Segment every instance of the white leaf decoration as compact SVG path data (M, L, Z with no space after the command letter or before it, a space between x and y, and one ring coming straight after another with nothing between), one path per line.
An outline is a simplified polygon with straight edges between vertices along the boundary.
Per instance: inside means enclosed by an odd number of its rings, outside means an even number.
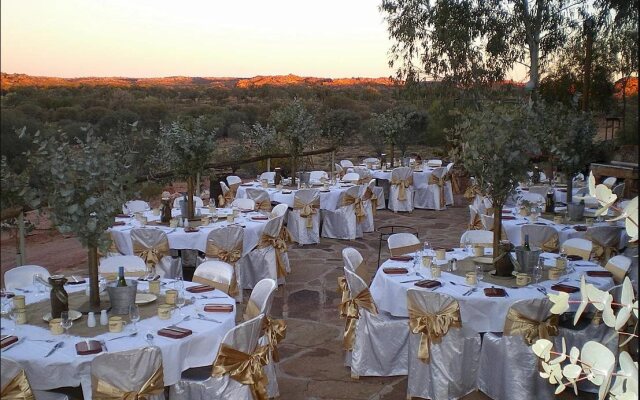
M611 296L608 292L600 290L593 285L592 284L588 284L585 291L589 301L593 304L596 309L603 311L605 299Z
M547 296L553 304L554 304L550 310L551 314L561 314L565 312L569 309L569 294L565 292L559 292L556 294L551 293Z
M571 350L570 353L570 360L571 364L576 364L580 354L580 352L578 348L574 346Z
M563 374L566 378L570 380L574 380L577 379L582 371L582 369L579 365L573 364L567 364L563 369Z
M600 386L599 393L599 400L603 400L608 392L616 362L614 354L605 346L595 341L588 341L583 347L581 352L583 365L591 367L585 368L586 373L588 369L588 380L594 384Z
M590 172L588 180L589 195L595 197L596 195L596 183L595 178L592 172Z
M616 318L613 312L611 305L613 298L610 294L605 299L603 305L603 311L602 318L606 325L613 328L616 324Z
M633 304L633 312L637 320L638 316L638 301L636 300Z
M532 348L533 352L540 358L544 359L545 361L549 361L550 357L550 352L552 348L553 344L552 342L546 339L539 339L533 344ZM543 363L543 367L544 365L546 363Z
M620 330L627 322L631 315L631 309L633 305L634 299L633 287L629 278L626 276L622 286L622 292L620 302L622 306L616 318L615 327L616 330Z
M596 186L596 197L598 201L602 207L596 211L595 215L599 216L607 212L610 207L614 204L617 198L616 194L612 193L611 189L604 185L601 184Z
M589 299L587 293L586 282L585 277L583 274L581 277L580 287L581 297L581 302L577 309L575 314L573 323L576 325L581 315L589 304Z
M556 395L557 395L563 392L566 388L566 386L562 384L561 384L559 385L558 385L554 393Z

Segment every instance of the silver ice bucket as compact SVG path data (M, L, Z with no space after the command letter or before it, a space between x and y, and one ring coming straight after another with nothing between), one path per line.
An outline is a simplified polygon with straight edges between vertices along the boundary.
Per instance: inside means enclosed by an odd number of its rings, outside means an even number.
M533 267L538 264L540 255L542 252L542 250L538 248L532 248L532 250L525 250L523 246L515 246L515 252L516 256L514 260L512 259L514 267L517 272L530 273L533 271Z
M112 314L124 315L129 313L130 305L134 305L137 291L137 280L130 279L126 279L127 285L126 287L117 287L115 282L111 283L107 286L107 290L111 305L111 310Z
M306 185L308 188L310 185L310 172L298 172L297 175L297 177L299 181L301 186Z

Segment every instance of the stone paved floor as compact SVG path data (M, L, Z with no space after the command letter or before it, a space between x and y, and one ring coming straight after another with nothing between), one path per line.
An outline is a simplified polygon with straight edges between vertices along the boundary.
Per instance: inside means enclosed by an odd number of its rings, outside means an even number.
M341 250L349 245L358 249L364 257L365 269L364 278L369 282L376 269L379 240L379 234L369 233L362 239L351 241L323 239L319 245L291 246L289 255L293 272L287 276L287 284L278 288L272 312L275 317L285 317L288 325L287 336L280 345L281 361L277 367L281 399L289 400L304 399L360 399L383 400L406 399L406 377L373 378L364 376L358 380L351 380L349 369L343 366L344 354L341 346L344 321L338 318L337 307L340 301L336 288L337 277L342 275ZM414 227L418 231L420 239L428 239L433 246L452 247L457 245L461 234L466 228L468 214L466 204L441 211L416 210L411 214L379 211L376 216L376 226L387 225L402 225ZM73 245L73 239L58 237L57 240L40 240L37 245L30 246L28 263L50 265L52 270L63 271L68 274L76 272L85 273L86 256L77 244ZM2 247L3 270L8 267L12 256L10 243L5 240ZM471 393L464 400L489 399L481 393ZM388 258L386 243L383 243L382 260ZM563 394L561 398L576 398L571 394ZM460 204L464 204L464 199L455 199ZM248 299L248 290L243 298ZM579 398L593 398L588 395Z

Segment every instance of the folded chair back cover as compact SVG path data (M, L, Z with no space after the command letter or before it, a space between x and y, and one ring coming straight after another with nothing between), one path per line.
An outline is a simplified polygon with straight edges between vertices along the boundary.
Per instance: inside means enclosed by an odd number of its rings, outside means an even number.
M152 400L159 400L164 399L164 387L162 357L160 348L153 346L127 351L101 354L95 357L91 363L92 390L94 399L104 398L142 398ZM114 391L118 392L119 396L113 397L108 395ZM138 397L134 397L137 392Z
M238 184L242 182L242 180L239 176L231 175L229 176L227 176L226 180L229 185Z
M134 253L144 259L147 265L155 268L155 272L162 278L174 278L182 275L181 261L180 258L173 258L170 254L169 242L166 233L158 229L146 228L133 228L130 232Z
M479 334L465 328L461 319L458 301L451 296L421 289L408 289L407 294L407 302L409 314L409 370L407 395L440 400L450 400L462 397L476 389L481 343Z
M314 244L319 243L320 227L320 192L316 189L300 189L294 195L294 202L292 211L288 215L287 227L292 235L294 241L300 244Z
M247 197L255 201L255 209L262 211L271 211L272 207L271 202L269 195L267 191L263 189L253 188L247 188L246 193Z
M388 247L390 252L391 256L400 256L406 254L413 253L422 249L422 245L420 241L414 234L410 233L397 233L389 236L387 240Z
M356 248L348 247L342 250L342 255L344 263L344 267L352 271L353 272L357 272L358 268L362 265L363 259L362 255L360 253Z
M271 308L277 285L273 279L265 278L256 284L252 291L245 310L244 319L248 320L260 314L270 315Z
M200 264L196 269L192 280L193 282L211 286L228 294L231 294L231 290L234 279L234 267L230 264L223 261L212 260L210 261L206 261Z
M502 334L486 333L483 340L478 381L479 389L491 398L508 400L525 399L553 399L555 387L539 376L539 360L530 347L538 338L545 338L553 342L557 335L557 316L552 315L550 311L552 304L547 298L535 299L519 300L512 304L508 312Z
M587 239L579 238L571 238L563 242L562 246L563 252L569 255L577 255L583 258L583 260L589 260L593 247L593 243Z

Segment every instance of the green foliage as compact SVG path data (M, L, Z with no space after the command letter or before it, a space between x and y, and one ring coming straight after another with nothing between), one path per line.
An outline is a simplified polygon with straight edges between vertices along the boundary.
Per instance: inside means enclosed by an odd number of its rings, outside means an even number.
M133 172L129 165L132 155L106 143L89 132L85 141L70 142L64 133L46 138L41 138L37 133L33 140L39 148L29 156L30 163L40 179L36 187L43 203L47 205L52 223L61 233L77 235L83 246L91 247L96 246L105 250L108 245L110 237L105 234L106 229L112 225L115 215L121 211L122 204L131 198L133 183Z
M245 146L255 154L259 154L263 155L273 152L277 149L277 135L275 130L272 126L268 124L264 126L261 123L257 122L249 128L247 126L241 135L243 145Z
M270 116L270 122L275 129L279 138L284 142L289 153L295 158L299 158L305 150L311 148L315 141L320 135L320 129L316 123L315 118L302 103L300 99L296 98L279 109L272 112Z
M8 164L6 156L2 155L0 161L0 186L2 189L0 192L0 209L3 210L15 207L28 208L36 208L39 204L39 200L36 193L30 185L30 171L24 170L17 174ZM23 129L22 134L25 134Z
M353 136L360 126L361 121L358 115L354 112L347 109L331 109L322 116L321 125L322 123L322 135L328 140L331 145L336 146L345 145L345 140Z

